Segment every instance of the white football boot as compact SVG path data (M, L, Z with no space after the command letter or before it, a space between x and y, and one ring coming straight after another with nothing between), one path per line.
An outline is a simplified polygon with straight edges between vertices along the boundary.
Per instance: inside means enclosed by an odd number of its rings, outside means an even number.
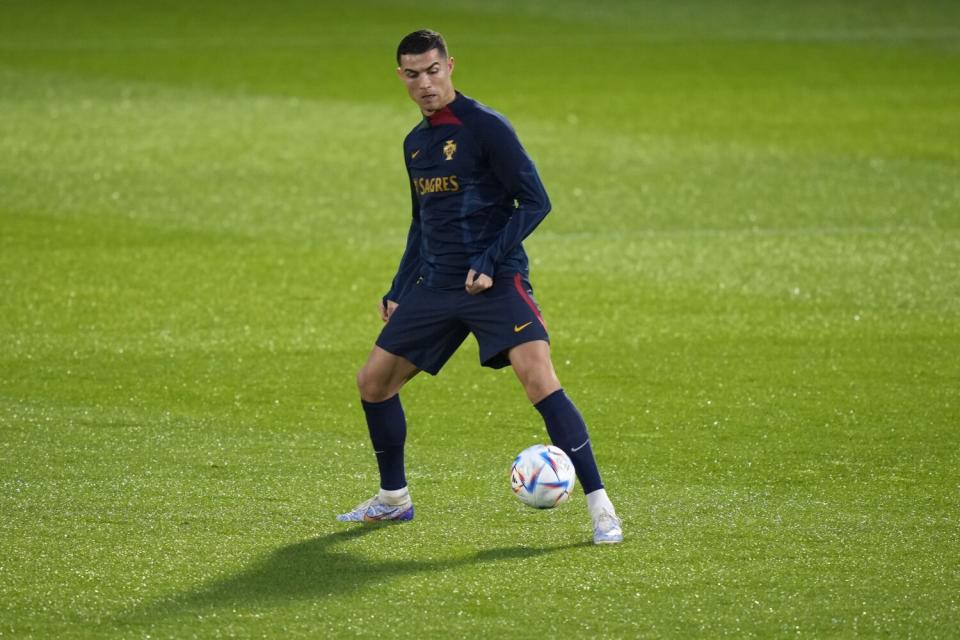
M414 507L408 494L402 502L396 505L384 503L378 495L362 503L349 512L337 516L337 521L348 522L368 522L395 521L411 521L414 516Z
M595 544L610 544L619 543L623 541L622 523L618 517L612 512L608 510L603 510L597 516L593 518L594 529L593 540Z

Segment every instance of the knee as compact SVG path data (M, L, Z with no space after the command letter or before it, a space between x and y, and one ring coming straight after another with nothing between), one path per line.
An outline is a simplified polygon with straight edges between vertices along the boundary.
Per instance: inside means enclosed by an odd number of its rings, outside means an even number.
M363 400L367 402L380 402L388 400L393 394L383 376L378 375L375 369L367 364L358 371L356 379L357 387L360 395Z
M357 373L356 382L361 398L368 403L384 402L399 393L404 384L416 375L419 371L414 364L403 358L388 353L376 346L370 356L361 369Z

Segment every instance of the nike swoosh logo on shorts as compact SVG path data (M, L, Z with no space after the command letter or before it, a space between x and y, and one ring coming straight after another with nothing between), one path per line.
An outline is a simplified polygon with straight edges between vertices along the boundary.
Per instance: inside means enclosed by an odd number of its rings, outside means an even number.
M514 333L518 333L522 331L530 325L532 324L532 320L522 325L515 325L514 328Z

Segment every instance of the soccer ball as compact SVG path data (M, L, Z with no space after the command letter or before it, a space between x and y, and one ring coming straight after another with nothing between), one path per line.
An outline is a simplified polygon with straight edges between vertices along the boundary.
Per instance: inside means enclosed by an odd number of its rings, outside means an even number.
M525 449L515 458L511 471L511 484L514 493L520 501L531 507L543 509L555 507L568 499L575 485L575 472L572 462L565 452L555 446L539 444Z

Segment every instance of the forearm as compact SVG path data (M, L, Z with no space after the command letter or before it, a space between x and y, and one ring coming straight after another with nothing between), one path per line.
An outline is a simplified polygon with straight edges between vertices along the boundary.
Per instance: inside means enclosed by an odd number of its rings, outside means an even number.
M516 198L518 205L510 219L493 242L482 255L473 262L471 266L475 271L491 276L495 274L498 265L518 247L521 243L542 221L551 210L551 204L544 188L532 164L529 170L521 172L519 181L521 188Z
M420 273L421 263L420 251L421 235L419 219L413 218L408 234L406 246L395 276L390 289L383 299L399 302L408 289L415 283Z

